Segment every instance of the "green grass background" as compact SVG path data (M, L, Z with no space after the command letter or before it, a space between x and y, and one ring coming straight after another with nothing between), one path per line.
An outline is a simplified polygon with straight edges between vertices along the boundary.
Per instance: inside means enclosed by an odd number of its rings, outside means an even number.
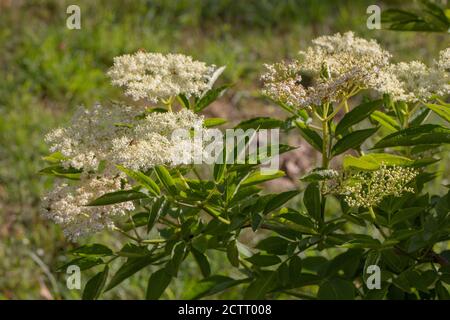
M228 66L222 81L236 84L222 100L240 110L264 114L269 107L256 97L262 65L293 56L316 36L352 30L361 36L375 38L394 53L394 60L422 59L430 63L440 50L448 45L448 36L444 34L402 33L366 29L366 7L376 2L384 9L391 6L410 7L404 1L342 0L253 0L244 1L222 0L186 0L172 1L156 0L138 1L94 0L62 1L52 0L36 1L0 0L0 299L65 299L78 298L81 291L65 289L65 274L55 272L56 267L65 261L64 252L74 245L65 241L58 227L40 218L38 211L40 195L52 185L50 180L37 174L44 164L40 158L48 152L42 138L51 129L66 122L75 106L119 97L119 91L110 86L105 74L114 56L139 50L184 53L209 63ZM181 298L191 290L199 278L197 269L191 260L183 265L182 274L165 293L164 298ZM109 298L136 298L144 296L148 272L130 280L105 296ZM81 9L81 30L67 30L66 25L66 7L71 4L78 4ZM120 245L120 239L105 233L91 240L107 242L116 247ZM226 262L219 254L213 265L213 270L221 271ZM229 291L217 298L239 298L239 292ZM83 276L83 285L88 278L87 271Z

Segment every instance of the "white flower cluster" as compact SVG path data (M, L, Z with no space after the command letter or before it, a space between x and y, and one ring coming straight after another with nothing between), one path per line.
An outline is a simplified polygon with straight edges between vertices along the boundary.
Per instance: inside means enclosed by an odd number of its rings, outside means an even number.
M267 71L262 77L264 84L263 93L273 99L292 106L303 107L309 107L348 98L353 95L361 89L371 89L381 93L390 94L394 100L399 100L411 102L431 100L434 96L443 96L449 94L450 90L449 61L450 49L441 51L439 59L432 68L418 62L391 64L389 62L391 55L373 40L368 41L354 36L352 32L346 33L320 37L312 41L313 45L300 53L300 58L290 63L279 63L266 66ZM309 87L303 83L301 74L313 77Z
M371 171L355 171L345 172L335 183L331 188L331 193L339 194L345 196L345 200L350 207L362 207L367 208L375 206L381 202L384 197L389 196L399 197L405 192L414 192L413 188L407 186L418 174L417 170L412 168L395 166L389 167L382 165L379 170Z
M440 52L439 59L437 62L437 67L444 71L450 71L450 48L446 48L448 49L445 49Z
M450 77L449 73L440 67L440 64L430 67L419 61L413 61L408 63L402 62L390 65L385 73L390 75L391 83L381 83L377 90L384 93L389 93L394 100L400 100L409 102L428 101L434 96L444 96L450 93Z
M202 93L210 88L210 80L215 68L214 66L207 66L204 62L194 61L192 57L179 54L169 54L165 55L158 53L137 52L137 53L120 56L115 58L113 67L109 70L108 74L111 78L113 84L125 88L125 94L133 98L134 100L145 99L155 103L160 100L184 94L188 97L193 95L198 97Z
M105 206L86 206L92 201L106 193L121 190L121 176L117 175L114 177L97 176L93 177L83 174L79 184L75 185L69 185L65 183L59 183L42 199L42 213L44 217L49 219L62 226L65 236L69 239L73 241L79 238L102 230L108 228L110 229L114 227L113 219L120 216L124 216L129 211L134 210L134 206L132 202L126 202Z
M176 165L182 163L192 163L192 153L184 153L186 158L180 158L180 147L194 149L202 149L201 143L187 135L183 140L172 141L172 135L175 130L203 130L203 117L195 114L191 111L184 109L179 112L168 112L160 113L156 112L144 114L135 108L121 105L114 105L107 107L96 105L92 108L80 107L69 127L55 129L46 138L52 152L59 152L68 159L62 162L65 167L72 167L89 171L96 171L100 163L104 162L118 164L134 170L146 170L157 165Z
M193 163L199 153L203 156L203 140L194 138L198 136L208 136L210 130L204 129L204 118L185 108L178 112L150 112L141 107L116 104L105 106L98 104L90 108L80 107L75 114L69 126L56 129L46 136L51 152L58 152L64 157L60 164L66 168L75 168L81 170L81 177L78 184L59 183L43 198L42 205L43 215L61 225L67 237L72 240L108 228L114 228L114 219L135 209L131 201L105 206L87 206L87 204L104 194L126 188L125 177L114 165L121 165L129 169L145 171L157 165L173 166ZM194 61L191 57L178 54L159 54L139 52L133 55L127 55L115 58L114 65L108 73L114 84L126 88L126 93L136 100L145 98L153 102L173 98L180 94L197 96L210 88L217 74L213 75L214 67L209 67L203 62Z
M332 78L343 75L349 72L353 73L357 70L362 81L367 76L375 75L374 73L381 68L387 65L391 56L390 53L382 49L380 45L374 40L369 41L361 38L355 37L353 32L347 32L341 35L340 33L330 36L321 36L312 41L313 45L305 51L300 51L300 55L302 59L302 67L304 71L315 75L319 75L324 65L328 67Z

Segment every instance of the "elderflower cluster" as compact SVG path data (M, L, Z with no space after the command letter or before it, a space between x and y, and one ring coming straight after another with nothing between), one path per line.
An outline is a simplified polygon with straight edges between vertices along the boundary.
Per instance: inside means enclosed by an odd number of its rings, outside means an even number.
M86 206L92 201L104 194L111 192L121 190L121 175L111 176L97 176L91 177L84 173L77 185L71 185L59 182L48 194L43 197L41 207L42 215L51 220L62 227L65 235L68 239L74 241L80 237L86 236L105 229L112 229L114 226L114 218L123 216L128 212L134 210L134 205L131 201L105 206Z
M437 62L437 66L443 71L450 71L450 48L445 48L447 49L442 50L439 55L439 59Z
M429 67L423 63L418 61L412 61L407 63L403 62L391 65L384 72L390 75L391 83L380 83L377 90L384 93L389 93L394 100L398 100L410 102L428 101L434 96L444 96L450 93L450 74L438 65Z
M300 52L301 59L290 63L279 63L272 65L266 65L267 72L261 77L264 84L263 93L273 99L292 106L307 107L328 102L334 102L351 95L359 89L369 87L383 80L380 76L380 70L388 64L390 54L384 50L373 40L369 41L355 37L351 31L342 35L338 33L332 36L324 36L313 40L313 45L306 50ZM313 80L311 86L304 86L300 74L311 75Z
M300 51L300 58L289 63L277 63L273 65L266 65L266 73L261 77L264 84L262 93L275 100L291 106L304 108L347 99L362 89L371 89L379 93L388 94L396 101L416 102L421 101L429 101L436 96L444 96L450 93L450 77L449 72L450 58L450 48L440 52L439 60L431 67L416 61L405 63L390 64L391 54L385 50L374 40L367 40L353 36L353 31L342 34L338 33L330 36L322 36L312 41L312 45L304 51ZM306 86L301 75L311 77L310 83Z
M155 103L159 101L183 94L188 97L193 96L198 96L210 88L210 81L215 68L214 66L208 66L203 62L193 60L192 57L179 54L169 54L165 55L157 53L136 52L138 53L125 55L114 58L114 65L108 72L113 84L125 88L125 94L131 97L135 100L146 99Z
M390 53L385 50L374 40L367 40L357 37L351 31L343 34L338 33L330 36L321 36L312 41L313 45L304 51L299 51L302 58L302 66L305 71L315 75L319 75L324 64L328 66L331 77L340 76L349 72L359 71L360 80L370 80L370 76L374 75L381 68L387 65L391 56ZM369 79L364 78L369 77Z
M49 144L51 152L60 152L66 159L61 163L66 167L71 167L88 171L96 171L102 162L118 164L134 170L146 170L157 165L174 165L191 163L193 158L192 152L184 152L184 157L180 157L180 148L184 148L189 150L202 149L201 141L194 140L188 135L177 139L176 143L172 139L172 135L175 130L184 130L188 132L192 130L203 131L203 117L195 114L191 111L184 109L178 112L151 113L145 114L132 107L117 105L106 107L96 105L92 108L80 108L68 127L56 129L47 135L46 140Z
M391 196L400 197L405 192L414 192L413 188L407 186L418 174L417 170L411 168L394 166L390 168L383 164L378 170L372 171L351 171L344 174L331 189L333 193L343 195L346 202L350 207L362 207L367 208L375 206L381 202L384 197Z

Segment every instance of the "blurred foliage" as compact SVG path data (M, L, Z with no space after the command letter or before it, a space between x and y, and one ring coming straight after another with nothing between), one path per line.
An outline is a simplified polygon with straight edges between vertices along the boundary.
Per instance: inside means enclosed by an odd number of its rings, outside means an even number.
M55 273L56 265L61 263L61 249L70 247L57 228L40 219L38 213L40 194L51 182L36 174L42 163L40 159L46 150L43 139L46 132L68 118L72 108L78 104L90 104L105 96L116 97L118 93L104 76L104 72L111 64L114 56L143 48L148 51L183 52L210 63L228 66L223 81L236 83L230 95L258 87L258 78L262 64L290 57L316 35L353 30L363 36L377 38L402 59L417 58L430 61L448 42L443 34L400 33L367 30L366 25L366 9L373 1L291 0L232 1L228 0L182 0L178 1L148 0L144 1L124 0L77 1L81 8L81 30L68 30L65 25L67 16L66 9L73 1L39 0L0 0L0 72L1 76L0 95L0 298L73 298L79 296L79 292L65 290L64 274ZM180 297L185 287L192 285L191 278L196 276L194 271L184 270L176 292L166 298ZM134 281L129 291L116 292L111 298L131 298L142 295L139 280ZM409 6L403 0L381 2L382 8ZM257 100L245 101L240 107L246 108L251 101L261 106ZM115 239L106 239L114 245Z

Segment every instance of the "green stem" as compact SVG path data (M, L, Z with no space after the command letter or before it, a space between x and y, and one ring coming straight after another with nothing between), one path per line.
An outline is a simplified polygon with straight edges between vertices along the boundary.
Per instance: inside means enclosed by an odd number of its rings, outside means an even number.
M372 207L369 207L368 209L372 219L373 219L374 223L376 220L376 216L374 211Z

